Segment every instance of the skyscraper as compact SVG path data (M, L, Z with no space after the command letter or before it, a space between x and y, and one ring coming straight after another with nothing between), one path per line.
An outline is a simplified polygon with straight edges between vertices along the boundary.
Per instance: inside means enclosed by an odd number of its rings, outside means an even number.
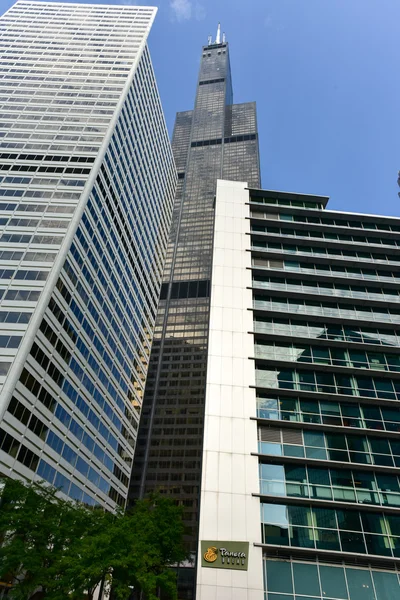
M232 87L228 44L218 30L216 40L203 47L194 110L177 114L173 136L172 146L178 173L178 185L175 201L160 303L157 315L155 334L147 381L131 488L132 499L156 488L164 490L184 503L186 524L190 530L187 540L189 549L196 553L204 421L204 411L212 257L216 184L218 177L246 181L255 188L260 185L257 125L255 103L232 104Z
M125 505L147 370L177 177L146 41L157 9L149 7L117 6L19 1L1 19L1 69L0 260L0 474L45 480L59 488L69 497L112 509Z
M196 600L228 598L238 600L395 600L400 597L400 408L400 241L400 218L338 212L326 209L327 197L248 189L245 183L219 181L217 186L213 260L200 515L199 563Z

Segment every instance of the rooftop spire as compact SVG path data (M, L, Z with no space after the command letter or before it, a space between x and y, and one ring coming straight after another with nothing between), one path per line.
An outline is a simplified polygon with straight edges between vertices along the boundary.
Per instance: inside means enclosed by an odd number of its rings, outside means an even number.
M218 25L216 37L215 43L218 44L222 43L221 42L221 30L220 23L218 23Z

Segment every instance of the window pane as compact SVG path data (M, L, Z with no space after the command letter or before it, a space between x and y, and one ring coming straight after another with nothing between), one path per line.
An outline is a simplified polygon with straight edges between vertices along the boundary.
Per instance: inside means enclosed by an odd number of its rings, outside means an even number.
M322 597L335 598L342 600L348 600L348 597L343 568L336 567L320 566L320 572L322 591Z
M311 565L294 563L293 568L295 591L296 594L320 595L320 588L317 569L317 565Z
M347 568L346 572L351 600L375 600L375 596L373 588L371 579L370 572L365 570L353 569Z
M393 573L388 573L373 571L373 578L375 586L377 597L380 600L397 600L400 596L400 587L397 575Z
M266 561L267 575L267 588L269 592L276 592L291 593L293 592L291 568L291 564L289 562L279 561Z

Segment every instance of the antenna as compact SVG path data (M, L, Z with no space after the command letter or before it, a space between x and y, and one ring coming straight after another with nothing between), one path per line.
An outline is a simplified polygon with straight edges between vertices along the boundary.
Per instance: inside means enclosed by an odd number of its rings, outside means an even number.
M226 36L225 31L222 36L222 42L225 43L226 41Z
M220 44L221 32L220 23L218 23L217 33L215 42L216 44Z
M211 45L212 43L212 37L210 34L208 37L208 45Z

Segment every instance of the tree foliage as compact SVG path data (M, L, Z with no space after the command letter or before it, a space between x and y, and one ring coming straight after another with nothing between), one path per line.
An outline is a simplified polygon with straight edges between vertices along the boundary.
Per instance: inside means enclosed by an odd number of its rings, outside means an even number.
M102 510L63 500L57 497L57 490L34 483L27 486L18 481L7 479L1 493L0 508L0 579L12 583L11 599L20 600L44 598L50 600L74 600L91 599L97 586L102 582L107 590L112 585L113 597L117 600L127 600L134 589L143 593L146 600L156 600L160 589L172 600L176 599L176 583L174 571L168 566L181 562L186 557L182 542L184 530L181 508L164 496L154 494L138 502L132 510L126 513L113 514Z

